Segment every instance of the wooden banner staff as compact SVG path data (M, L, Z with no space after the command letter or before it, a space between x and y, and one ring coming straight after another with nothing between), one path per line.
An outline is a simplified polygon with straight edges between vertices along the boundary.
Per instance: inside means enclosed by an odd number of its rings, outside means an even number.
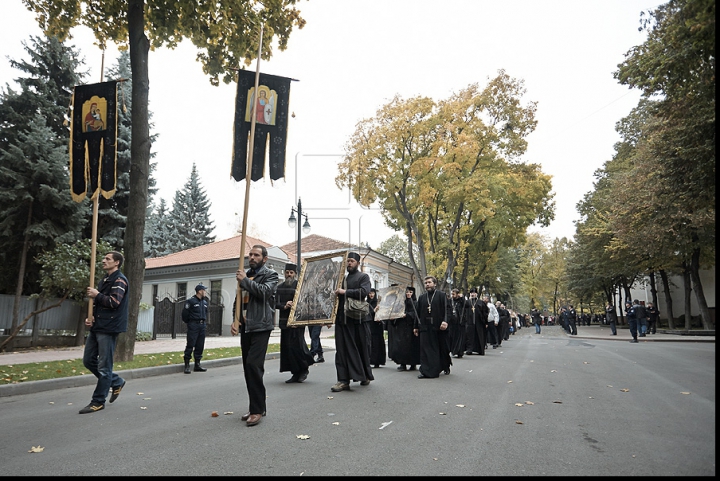
M244 269L244 263L247 225L247 221L249 206L249 201L254 143L254 137L256 122L256 115L259 84L260 63L261 57L263 37L263 26L261 23L260 30L260 36L257 59L254 91L255 93L252 109L249 145L246 163L246 173L245 177L246 185L244 210L241 235L241 246L239 264L239 269ZM240 284L238 281L236 289L235 309L233 325L234 330L239 333L240 325L240 317L242 306L242 294Z
M95 286L96 249L97 241L98 209L99 211L99 195L100 189L99 186L93 197L93 212L92 225L91 244L90 267L90 279L89 286ZM88 319L93 319L93 311L94 299L90 298L88 302ZM101 63L100 83L103 83L104 59L105 53L103 49Z

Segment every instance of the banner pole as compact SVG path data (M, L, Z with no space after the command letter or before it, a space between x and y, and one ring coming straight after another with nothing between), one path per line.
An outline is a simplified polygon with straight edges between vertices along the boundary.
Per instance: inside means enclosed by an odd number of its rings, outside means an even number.
M249 208L250 190L254 141L254 137L256 122L256 116L259 81L260 66L263 37L263 26L261 23L260 30L260 35L257 59L253 104L251 112L251 123L249 143L246 164L246 171L245 180L246 184L244 208L241 236L241 245L239 263L239 269L244 269L244 264L247 224L247 220ZM242 308L242 294L239 281L236 288L235 311L234 320L232 325L234 330L239 333L240 323L240 312Z
M97 239L97 229L99 205L99 192L99 187L93 198L93 210L92 225L91 244L90 267L90 280L89 285L94 288L95 284L96 251ZM88 319L93 319L93 311L94 299L90 298L88 302ZM104 59L105 53L103 49L101 63L100 82L103 83Z

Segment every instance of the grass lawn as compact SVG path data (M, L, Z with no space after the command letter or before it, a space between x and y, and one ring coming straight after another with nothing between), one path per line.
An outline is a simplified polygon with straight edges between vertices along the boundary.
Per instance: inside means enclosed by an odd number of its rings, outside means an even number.
M84 366L80 357L79 359L65 360L47 362L9 365L0 365L0 385L85 375L90 373ZM115 362L113 370L118 371L174 364L184 364L183 351L135 355L132 362ZM237 347L205 349L202 356L204 361L241 356L241 348ZM275 353L280 351L280 344L268 344L268 353Z

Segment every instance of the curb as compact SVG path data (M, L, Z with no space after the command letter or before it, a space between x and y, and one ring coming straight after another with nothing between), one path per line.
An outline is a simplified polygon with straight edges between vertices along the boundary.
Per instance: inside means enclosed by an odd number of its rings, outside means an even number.
M5 397L42 392L58 389L77 387L92 386L98 381L92 373L78 376L34 381L23 383L0 385L0 398ZM117 371L118 374L126 380L138 379L170 374L183 373L185 364L173 364L171 365L157 366ZM203 364L214 368L242 364L242 356L202 361ZM266 353L266 360L279 358L279 353Z

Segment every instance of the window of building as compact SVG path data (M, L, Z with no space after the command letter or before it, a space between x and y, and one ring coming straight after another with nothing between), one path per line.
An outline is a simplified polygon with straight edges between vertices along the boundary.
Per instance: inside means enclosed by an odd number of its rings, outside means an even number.
M183 283L177 283L177 299L186 299L187 297L187 283L185 282Z
M216 281L211 281L210 286L210 302L217 305L222 303L222 280L214 280Z
M153 284L152 287L152 297L153 303L157 301L158 301L158 286L157 284Z

